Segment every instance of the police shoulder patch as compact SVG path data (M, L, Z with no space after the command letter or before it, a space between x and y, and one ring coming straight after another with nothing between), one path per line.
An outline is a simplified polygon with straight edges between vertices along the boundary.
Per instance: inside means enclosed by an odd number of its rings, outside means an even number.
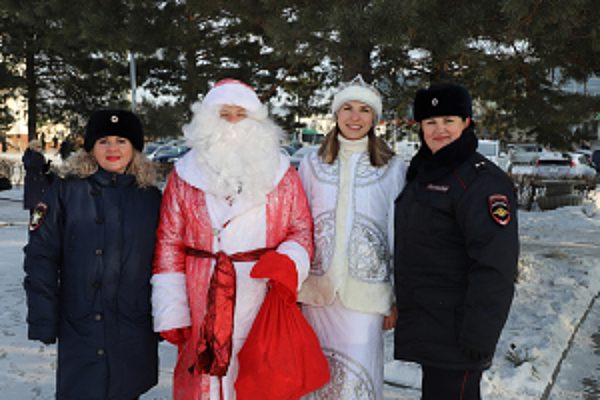
M502 194L493 194L488 197L488 201L489 211L492 218L496 223L502 226L506 226L510 221L511 217L509 201L507 196Z
M29 226L29 231L34 231L38 229L42 224L47 214L48 210L48 206L45 203L41 202L36 205L31 215Z

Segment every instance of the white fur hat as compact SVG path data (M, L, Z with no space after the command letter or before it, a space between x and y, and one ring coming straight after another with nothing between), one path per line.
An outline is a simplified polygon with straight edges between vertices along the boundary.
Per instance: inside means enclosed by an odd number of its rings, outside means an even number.
M232 79L225 79L216 83L212 89L206 94L202 102L205 105L211 106L226 105L233 105L245 108L247 110L252 113L259 111L263 106L255 92L250 86L238 80Z
M332 112L334 115L344 103L350 101L359 101L369 105L373 109L377 121L381 118L382 110L382 101L381 96L375 87L366 83L360 74L348 82L340 84L339 91L334 96L332 104Z

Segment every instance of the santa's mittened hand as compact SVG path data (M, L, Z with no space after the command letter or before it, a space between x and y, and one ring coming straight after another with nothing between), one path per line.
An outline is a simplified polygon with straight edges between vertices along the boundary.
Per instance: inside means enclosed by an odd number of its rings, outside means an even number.
M273 250L267 252L261 256L254 266L251 271L250 276L254 278L266 278L282 284L295 293L297 286L297 274L295 265L291 258L286 255Z
M160 332L160 336L167 341L175 345L180 345L184 343L190 335L191 331L191 328L187 327L185 328L178 328Z

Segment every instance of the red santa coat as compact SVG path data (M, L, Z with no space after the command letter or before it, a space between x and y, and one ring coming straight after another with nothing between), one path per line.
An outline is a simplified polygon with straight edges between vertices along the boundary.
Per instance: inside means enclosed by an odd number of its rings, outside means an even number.
M288 256L294 261L298 275L298 285L302 283L308 274L310 260L312 256L312 218L299 176L286 157L282 156L273 190L262 200L239 200L231 205L208 192L202 172L196 164L193 150L177 163L164 192L157 238L152 282L153 288L152 300L155 331L159 332L192 325L190 339L180 346L174 374L173 400L206 399L215 398L219 390L217 378L204 375L193 375L188 370L197 358L195 343L206 311L206 300L214 260L186 255L185 249L189 247L214 252L223 251L228 254L270 247ZM232 359L227 374L222 381L224 399L236 399L233 387L238 371L237 354L243 344L266 293L266 280L250 278L249 274L254 262L236 262L236 302L234 320Z

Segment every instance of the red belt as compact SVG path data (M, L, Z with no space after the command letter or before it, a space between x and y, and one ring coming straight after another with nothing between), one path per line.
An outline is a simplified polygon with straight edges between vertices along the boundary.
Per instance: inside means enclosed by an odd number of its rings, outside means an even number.
M197 360L189 369L190 373L196 371L215 376L225 376L231 359L232 344L233 321L236 293L236 274L233 262L255 261L273 248L263 248L244 252L240 252L229 255L220 250L216 254L206 251L188 247L185 254L205 258L212 258L217 260L211 278L208 292L206 313L200 331L200 336L197 346Z

